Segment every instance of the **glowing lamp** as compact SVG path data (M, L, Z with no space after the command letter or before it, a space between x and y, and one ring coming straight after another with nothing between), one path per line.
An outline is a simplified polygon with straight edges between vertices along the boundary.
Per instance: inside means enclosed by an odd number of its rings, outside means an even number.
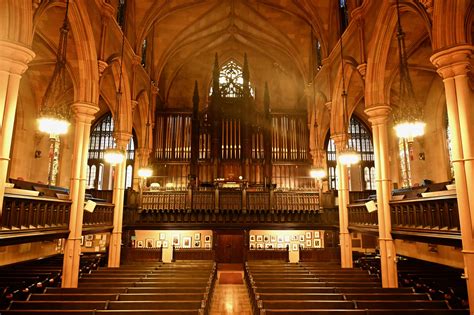
M417 137L424 135L426 123L420 121L410 122L405 121L399 123L394 126L395 131L398 138L404 138L410 141Z
M154 171L150 168L146 168L146 167L144 168L140 168L138 171L138 176L142 178L147 178L152 176L153 172Z
M321 179L326 177L327 176L326 171L324 168L315 168L310 170L310 177L316 179Z
M67 120L56 117L52 117L44 116L39 118L38 119L38 127L41 132L43 132L47 133L51 135L62 135L67 133L68 132L68 128L70 124Z
M112 149L107 149L104 154L104 160L108 163L112 165L114 165L122 163L125 159L125 155L121 150L114 148Z
M360 162L360 155L357 151L350 149L346 149L348 150L343 151L339 154L338 161L343 165L349 166Z

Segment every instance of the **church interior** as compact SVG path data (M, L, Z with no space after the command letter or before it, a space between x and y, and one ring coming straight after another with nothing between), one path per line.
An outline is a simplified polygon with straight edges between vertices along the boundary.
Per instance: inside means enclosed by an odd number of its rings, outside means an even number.
M474 59L474 0L0 0L0 314L32 315L37 314L152 314L350 314L474 314Z

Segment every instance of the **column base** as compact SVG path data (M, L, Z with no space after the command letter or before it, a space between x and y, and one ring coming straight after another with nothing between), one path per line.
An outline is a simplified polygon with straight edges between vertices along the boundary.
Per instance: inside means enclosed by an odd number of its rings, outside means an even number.
M80 254L81 252L80 239L67 239L65 244L63 266L61 288L78 288L78 282L80 262Z
M398 288L398 277L396 261L396 252L393 240L391 239L379 239L381 267L382 287L387 288Z
M340 232L340 236L341 258L341 268L353 268L352 251L352 247L350 233L348 232Z
M122 232L112 232L109 247L109 252L108 267L111 268L118 268L120 267L121 245L122 236Z

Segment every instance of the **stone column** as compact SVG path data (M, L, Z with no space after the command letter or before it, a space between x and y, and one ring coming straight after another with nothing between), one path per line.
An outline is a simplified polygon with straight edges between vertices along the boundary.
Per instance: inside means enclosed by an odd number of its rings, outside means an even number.
M22 45L11 42L0 40L0 218L2 214L5 185L7 178L8 166L9 164L13 130L17 104L21 75L26 71L27 65L35 56L34 52Z
M392 288L398 287L398 281L396 261L396 252L393 240L391 236L391 212L389 203L391 199L391 185L390 174L387 124L389 115L391 108L387 105L369 106L365 111L372 125L373 140L375 161L376 177L377 204L379 236L379 242L381 261L381 265L382 283L383 287Z
M349 188L347 167L338 162L336 171L339 179L338 192L339 221L340 231L341 264L341 268L353 268L351 237L348 228L348 211L347 206L349 203ZM330 137L334 140L336 147L336 156L338 157L341 150L345 148L347 140L347 134L337 134Z
M463 45L446 49L437 53L431 57L432 63L438 68L438 72L443 79L445 88L448 118L452 134L452 149L454 173L455 177L459 216L461 228L465 276L467 283L469 302L471 306L471 313L474 308L474 279L471 279L471 274L474 274L474 238L473 233L474 225L474 120L472 94L468 82L468 74L471 70L470 58L474 50L473 46Z
M109 254L108 267L116 268L120 267L120 258L122 234L123 211L124 201L125 184L126 166L126 161L125 158L123 162L115 166L113 194L114 212L113 223L113 230L111 236L109 247ZM114 134L117 147L124 151L130 139L131 135L130 133L118 132Z
M148 165L148 161L151 150L148 148L142 147L135 149L135 155L134 172L133 185L133 189L138 192L141 179L138 175L138 171L140 168L147 167Z
M91 124L98 109L97 104L85 103L75 103L72 107L75 117L75 127L72 168L70 188L70 198L72 202L70 214L69 227L70 232L65 244L62 283L62 287L67 288L75 288L78 284L78 280L81 248L80 243L82 231L84 204L86 184L88 152L90 137Z

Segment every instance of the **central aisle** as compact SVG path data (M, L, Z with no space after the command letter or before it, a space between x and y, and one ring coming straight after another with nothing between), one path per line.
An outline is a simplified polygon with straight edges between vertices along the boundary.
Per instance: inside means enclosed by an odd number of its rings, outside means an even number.
M243 279L243 269L241 264L218 264L218 279L213 293L210 315L228 315L232 314L247 315L251 315L251 305Z

